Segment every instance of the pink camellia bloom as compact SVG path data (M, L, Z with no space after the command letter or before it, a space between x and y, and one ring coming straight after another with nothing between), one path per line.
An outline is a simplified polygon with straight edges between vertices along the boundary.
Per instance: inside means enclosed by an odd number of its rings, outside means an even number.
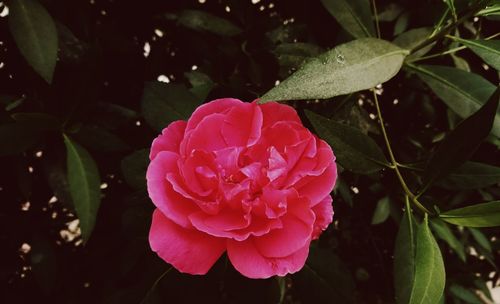
M151 161L147 171L147 184L150 197L157 208L154 212L149 237L150 246L160 257L180 271L191 274L205 274L225 251L234 267L243 275L250 278L267 278L275 275L282 276L302 269L307 257L311 240L318 238L331 222L333 214L331 192L337 179L335 157L330 147L304 127L294 109L289 106L271 102L265 104L245 103L236 99L225 98L212 101L199 107L187 121L177 121L172 123L153 141L150 156Z

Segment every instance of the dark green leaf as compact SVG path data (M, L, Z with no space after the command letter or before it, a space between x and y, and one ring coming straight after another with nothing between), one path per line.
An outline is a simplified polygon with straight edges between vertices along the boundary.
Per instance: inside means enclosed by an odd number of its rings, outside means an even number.
M395 243L394 256L394 281L396 302L399 304L408 304L410 297L415 274L415 263L416 241L416 231L417 225L414 219L408 204L401 221Z
M213 33L222 36L226 36L231 37L239 34L243 31L241 29L232 23L227 20L203 11L193 10L184 10L177 14L167 14L165 18L172 20L177 20L178 23L186 27L197 31Z
M446 223L438 219L434 219L430 221L431 227L438 237L447 243L451 249L455 251L462 261L466 262L466 258L464 246L456 237Z
M190 90L195 96L197 96L200 101L205 101L208 95L215 85L208 75L198 71L189 71L184 74L189 81L192 86Z
M424 175L423 190L427 189L433 182L445 176L458 167L472 156L475 151L490 132L496 115L500 97L500 87L490 98L488 102L475 113L460 123L443 141L428 162Z
M463 39L456 37L452 38L461 43L469 48L480 57L488 64L497 70L500 70L500 40L469 40Z
M389 197L384 197L377 202L377 205L373 214L371 223L372 225L379 224L385 222L388 217L389 217L390 211L390 202Z
M445 285L445 271L442 256L439 248L428 226L426 215L422 224L418 226L416 237L415 270L415 274L410 297L408 303L412 304L437 303L442 296Z
M95 224L101 198L100 187L100 176L96 164L89 153L82 147L65 135L64 140L66 146L68 178L70 192L80 224L83 239L87 241L91 234Z
M8 123L0 126L0 142L2 143L0 146L0 156L16 154L23 152L33 146L40 141L40 137L41 133L39 129L35 128L33 125L24 123Z
M452 190L475 189L483 188L489 186L500 183L500 167L497 167L481 163L468 161L464 163L464 164L455 170L447 177L438 183L438 185L444 188Z
M146 189L146 172L149 162L149 149L141 149L143 150L138 150L129 155L122 160L121 165L122 172L126 182L135 189L139 190Z
M484 302L479 299L471 290L467 289L462 286L456 284L452 284L449 289L450 293L455 297L465 302L465 303L474 304L483 304Z
M395 20L400 15L403 10L403 8L397 3L389 3L388 5L379 10L378 18L379 22L391 22Z
M386 41L373 38L363 38L340 45L315 58L309 60L296 72L262 96L261 102L271 101L305 99L323 99L355 92L371 88L392 78L399 70L408 51L400 48Z
M447 211L439 215L441 219L452 224L469 227L489 227L500 226L500 201L493 201L491 202L483 203L460 208Z
M366 174L375 172L383 168L384 164L388 163L383 153L373 139L354 128L346 125L341 124L323 117L310 111L306 111L306 115L317 132L319 136L325 140L332 148L336 156L338 162L345 168L357 173Z
M130 149L129 145L124 142L121 138L103 128L96 125L84 125L74 137L83 145L92 150L103 152L111 152L124 151Z
M322 4L344 29L354 37L359 38L375 36L375 32L374 28L369 0L353 0L349 1L343 0L321 0Z
M471 72L470 66L466 60L454 54L451 54L451 57L454 63L457 68L467 72Z
M170 123L177 120L187 119L195 109L201 102L200 100L182 85L168 84L157 82L148 82L145 86L142 98L142 112L145 119L151 127L158 131L160 131Z
M327 250L311 247L309 256L305 266L301 271L293 275L294 286L299 292L299 296L302 303L331 303L333 298L340 303L353 303L355 287L352 277L349 271L339 258L331 253Z
M308 59L319 55L325 51L322 48L316 45L307 43L280 43L274 51L281 66L289 68L297 68Z
M412 49L424 41L429 38L432 33L433 29L430 27L424 27L412 29L397 36L393 41L394 44L404 49L410 50ZM406 60L410 59L420 57L426 54L433 47L433 43L407 56Z
M98 124L108 129L113 130L123 126L139 117L138 113L128 108L121 106L117 104L103 102L98 104L91 119L96 124Z
M55 23L44 7L34 0L14 0L9 2L10 15L9 16L9 27L13 37L21 53L27 61L37 73L41 75L44 80L51 84L57 57L58 39Z
M492 251L492 249L490 241L488 239L479 229L468 227L468 229L475 240L478 244L489 252L491 253Z
M410 17L409 13L405 12L398 17L394 26L394 29L393 34L396 36L402 33L407 29L409 22L409 17Z
M420 66L408 65L410 69L416 72L422 79L446 105L452 109L456 113L463 118L467 117L476 111L487 102L488 98L492 95L496 88L495 86L477 74L471 73L455 68L443 66L419 65ZM500 137L500 111L497 110L496 116L492 132L498 137Z

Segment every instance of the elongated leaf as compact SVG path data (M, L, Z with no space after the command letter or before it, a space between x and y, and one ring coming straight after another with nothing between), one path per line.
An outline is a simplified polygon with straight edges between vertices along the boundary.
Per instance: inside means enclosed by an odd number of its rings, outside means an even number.
M321 0L322 4L346 31L356 38L375 36L374 24L371 17L372 15L369 0L352 0L348 1L344 0Z
M466 262L466 258L464 246L456 237L446 223L438 219L434 219L430 221L431 227L438 237L447 243L449 247L455 251L462 261Z
M414 280L415 270L416 235L416 224L408 204L404 215L401 221L395 243L394 256L394 281L396 302L399 304L406 304L409 302L412 285Z
M432 33L433 29L430 27L424 27L412 29L397 36L393 41L394 44L404 49L410 50L418 45L428 38ZM406 59L416 58L424 55L433 48L433 44L432 44L419 50L414 53L409 55Z
M390 204L389 197L384 197L377 202L377 205L373 214L371 223L372 225L379 224L385 222L388 217L390 213Z
M354 283L351 275L346 267L338 257L326 250L318 248L311 248L306 264L301 271L293 275L294 287L297 288L298 295L302 303L331 303L332 298L341 303L354 303Z
M493 201L491 202L483 203L465 207L444 212L439 215L441 219L452 224L464 226L469 227L489 227L500 226L500 201Z
M191 71L184 73L184 74L189 81L192 87L191 86L190 92L197 96L199 100L204 101L214 86L215 85L208 75L198 71Z
M178 23L186 27L197 31L213 33L222 36L226 36L231 37L239 34L243 31L241 29L229 21L211 14L203 11L193 10L184 10L177 14L167 14L165 18L172 20L177 20Z
M84 125L74 137L83 145L92 151L109 152L113 152L122 151L130 149L127 143L126 143L119 137L113 133L103 128L96 125Z
M363 38L343 44L315 58L308 60L300 69L264 95L260 102L284 100L307 99L323 99L371 88L392 78L399 70L408 51L400 48L386 41L373 38Z
M427 214L423 222L419 227L417 232L416 239L415 270L415 275L410 298L408 303L412 304L437 303L442 296L445 285L445 271L442 256L439 248L428 226Z
M9 16L9 27L18 48L26 60L33 68L46 82L51 83L56 62L58 45L58 38L55 23L47 11L36 0L14 0L9 2L10 15Z
M488 64L497 70L500 70L500 40L469 40L463 39L456 37L452 38L461 43L469 48L480 57Z
M146 189L146 173L147 167L149 163L149 149L142 149L136 151L129 155L124 158L121 163L121 169L126 182L131 186L137 190Z
M470 227L468 227L468 229L475 240L478 244L486 250L491 253L492 251L491 243L490 242L486 236L478 229Z
M456 113L463 118L468 117L486 103L488 99L495 90L495 86L477 74L471 73L455 68L443 66L421 65L417 66L413 65L407 65L410 69L417 73L420 78L426 83L443 102ZM500 110L497 111L492 131L495 136L500 137Z
M461 166L452 172L449 176L437 184L446 189L454 190L473 189L477 189L500 183L500 167L497 167L486 164L475 162L466 162Z
M498 106L500 97L500 87L490 98L488 102L475 113L460 123L443 141L428 163L424 175L423 189L425 189L436 180L445 176L453 170L469 159L485 138L487 137L491 130Z
M200 103L197 97L194 95L182 85L167 84L159 82L148 82L145 86L142 98L142 112L145 119L149 125L158 131L160 131L170 123L176 120L187 119Z
M91 234L95 224L96 218L100 203L100 179L98 170L96 165L90 154L82 147L65 135L64 140L66 146L67 158L67 164L69 188L76 212L80 221L80 225L83 239L87 241Z
M328 119L307 110L306 115L317 132L319 136L325 140L332 148L336 156L337 160L344 168L357 173L366 174L375 172L381 169L383 165L388 163L383 153L372 138L362 133L357 129Z
M450 293L455 297L464 301L465 303L470 304L480 304L484 303L484 302L480 300L476 294L470 290L462 286L456 284L452 284L449 289Z

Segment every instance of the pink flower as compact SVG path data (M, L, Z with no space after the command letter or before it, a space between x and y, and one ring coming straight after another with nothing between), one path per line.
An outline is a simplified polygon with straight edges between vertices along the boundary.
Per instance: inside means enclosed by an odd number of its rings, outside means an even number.
M234 267L241 273L250 278L267 278L274 275L282 276L296 272L302 268L307 257L311 240L318 238L321 232L331 223L333 214L331 193L336 180L335 158L330 147L303 126L293 107L272 102L264 104L247 103L227 98L212 101L199 107L187 121L177 121L172 123L153 141L150 156L151 161L147 173L147 184L150 197L157 208L154 212L149 237L151 248L164 260L182 272L193 274L205 274L225 251Z

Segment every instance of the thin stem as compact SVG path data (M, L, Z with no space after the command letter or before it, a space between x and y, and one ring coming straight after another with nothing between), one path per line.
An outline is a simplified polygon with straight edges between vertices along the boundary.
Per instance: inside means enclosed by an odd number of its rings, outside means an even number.
M448 50L440 53L430 55L417 58L416 58L412 60L408 60L407 63L411 63L414 62L433 58L443 56L445 55L454 53L467 48L466 46L462 45L462 46L451 49ZM500 32L499 32L485 38L484 39L484 40L488 40L496 38L498 36L500 36ZM444 36L450 39L454 39L455 37L456 36L446 35Z
M374 98L375 104L380 125L383 136L389 155L392 166L391 168L394 170L401 185L403 189L406 194L411 200L415 205L418 208L425 213L430 213L430 211L426 208L419 202L417 198L412 192L407 185L398 167L398 163L395 158L388 136L385 127L384 121L381 112L377 95L375 91L376 90L372 90Z
M161 280L171 271L173 267L170 267L160 275L155 281L151 287L148 291L146 295L141 302L141 304L144 304L154 291Z
M381 38L381 35L379 22L377 8L376 4L376 0L372 0L373 12L374 13L377 36L379 38Z
M450 11L449 7L447 7L444 13L441 17L434 29L431 35L430 35L431 37L435 35L439 30L443 24L446 19L447 15L448 17L448 12Z
M419 44L411 50L411 53L415 53L417 51L433 43L446 35L451 30L457 26L464 22L483 8L485 1L480 1L470 8L469 11L457 20L453 22L446 26L438 32Z

